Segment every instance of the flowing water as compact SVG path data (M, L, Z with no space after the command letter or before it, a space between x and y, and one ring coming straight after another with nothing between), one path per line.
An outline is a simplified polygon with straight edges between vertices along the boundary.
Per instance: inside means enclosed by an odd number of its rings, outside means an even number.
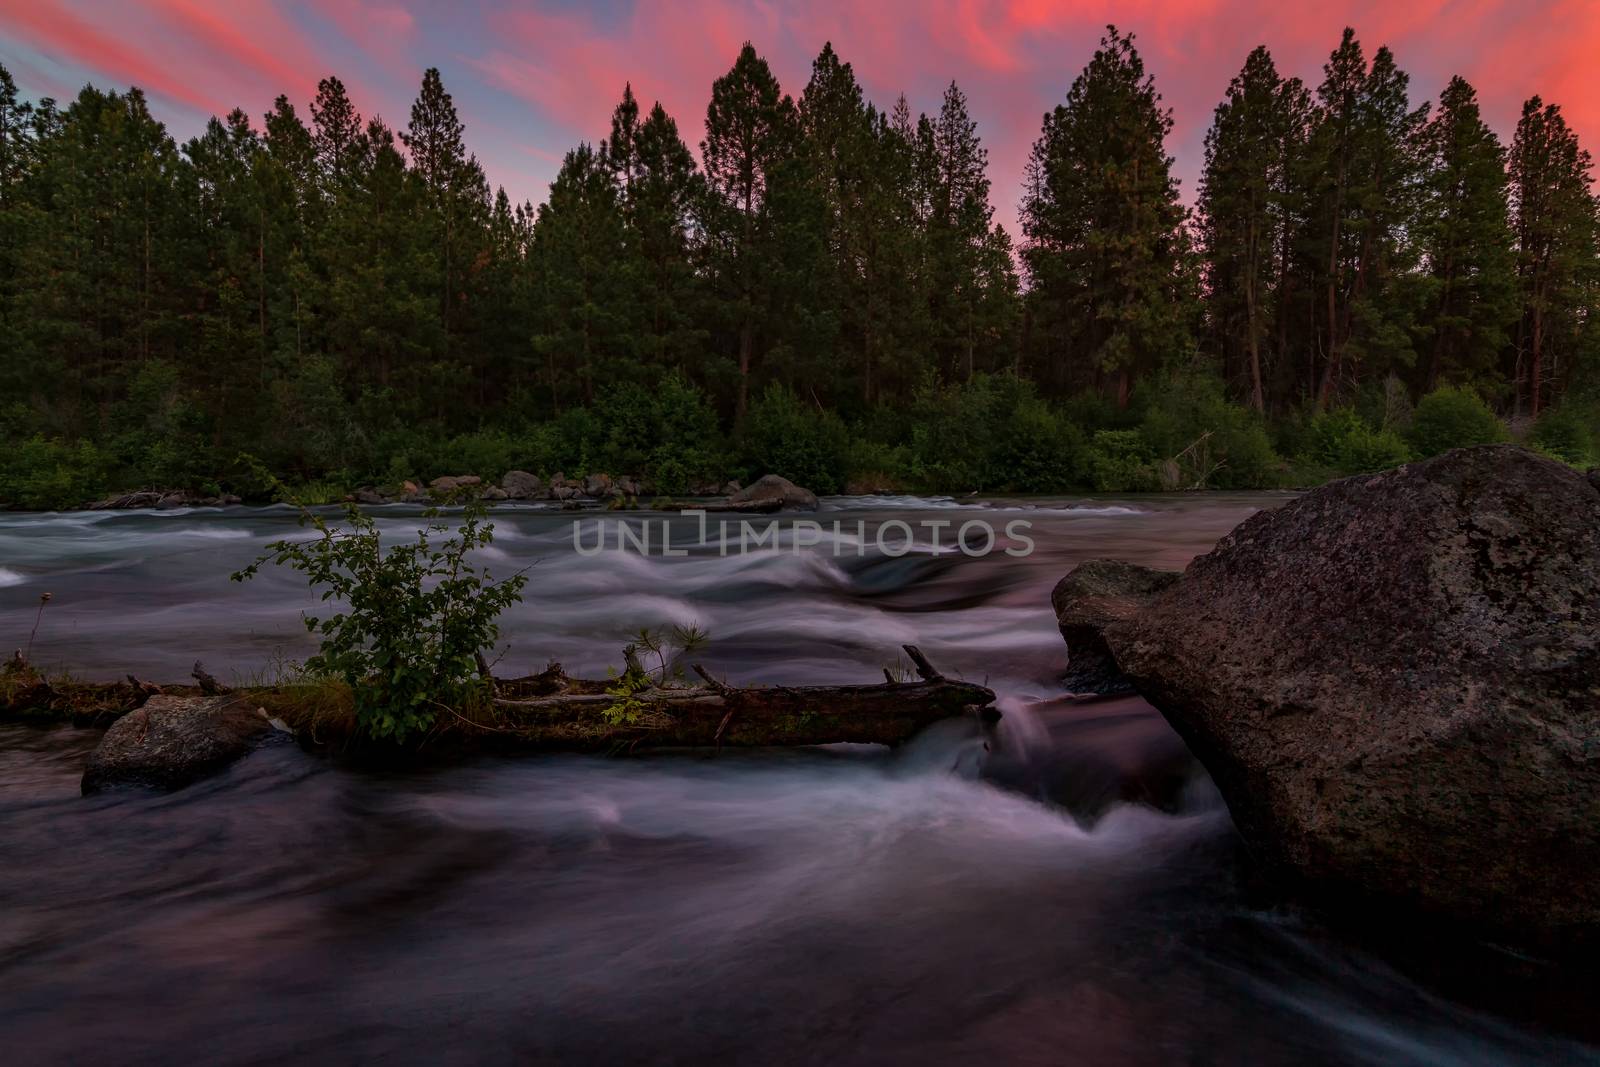
M348 767L285 746L260 750L220 777L170 796L78 797L78 779L95 731L0 726L0 1043L13 1063L520 1062L585 1063L1495 1064L1600 1062L1595 1050L1530 1020L1452 1002L1254 889L1223 805L1162 718L1137 699L1070 701L1059 692L1065 653L1048 604L1051 586L1075 562L1101 555L1178 568L1275 496L1215 496L1132 500L1024 502L863 498L828 501L821 531L784 530L777 544L724 554L687 519L673 520L674 556L660 556L660 517L651 515L655 551L575 552L571 512L502 508L485 562L500 574L531 566L526 600L506 618L500 674L532 671L557 658L572 674L603 674L638 627L694 622L711 634L697 661L736 682L872 681L913 642L944 672L990 684L1006 713L995 736L952 720L896 752L861 746L770 753L498 758L400 773ZM197 657L219 676L256 680L310 649L297 613L313 604L296 574L267 573L245 586L227 581L268 539L296 532L287 509L0 515L0 640L23 645L37 622L32 659L85 677L183 679ZM992 553L975 557L949 547L957 526L986 520L1001 534ZM378 508L386 534L416 529L415 511ZM876 537L894 519L911 525L919 543L901 556L902 532ZM586 514L579 544L595 545L595 515Z

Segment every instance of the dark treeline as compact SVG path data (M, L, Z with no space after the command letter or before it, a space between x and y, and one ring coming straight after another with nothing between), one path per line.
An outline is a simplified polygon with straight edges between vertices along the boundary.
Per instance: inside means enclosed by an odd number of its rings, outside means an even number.
M697 157L674 117L624 91L604 137L572 149L539 207L492 192L436 69L428 71L403 129L358 114L337 77L323 80L305 115L281 95L259 121L237 109L180 147L150 114L143 94L85 88L73 103L25 102L0 68L0 432L12 457L0 473L0 499L41 507L141 485L251 489L247 456L320 491L470 469L490 477L507 468L644 474L663 492L774 469L826 491L856 485L1035 491L1274 485L1383 466L1438 447L1514 434L1576 463L1595 450L1597 218L1588 158L1556 105L1529 99L1508 148L1482 120L1472 86L1454 78L1437 102L1412 107L1407 76L1384 47L1368 57L1348 30L1314 86L1280 74L1264 47L1251 53L1215 113L1195 210L1183 206L1165 143L1172 122L1130 38L1112 30L1044 123L1028 164L1020 243L993 221L986 151L955 83L932 115L867 102L850 66L825 47L798 97L787 95L751 45L712 86Z

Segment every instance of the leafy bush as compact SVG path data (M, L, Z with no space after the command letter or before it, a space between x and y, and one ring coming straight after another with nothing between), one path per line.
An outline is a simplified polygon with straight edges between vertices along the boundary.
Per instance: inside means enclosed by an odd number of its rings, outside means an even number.
M1221 380L1206 374L1179 374L1161 383L1148 399L1140 433L1167 470L1166 488L1252 489L1274 484L1279 459L1257 414L1226 399Z
M1548 456L1573 465L1584 465L1593 461L1600 438L1600 413L1569 402L1542 415L1529 434L1528 443Z
M948 490L977 489L1047 492L1067 490L1083 484L1087 475L1087 458L1081 432L1067 419L1038 397L1033 383L1009 374L979 375L966 383L941 387L929 383L919 390L910 411L910 439L907 451L907 472L911 479L929 488Z
M1305 430L1303 450L1299 458L1341 474L1369 473L1388 469L1407 462L1411 457L1406 442L1391 430L1376 430L1349 407L1316 415Z
M383 548L375 522L354 507L346 508L344 526L334 527L312 513L302 512L302 525L310 525L318 535L305 541L281 540L267 545L267 553L231 577L237 582L252 578L264 563L286 565L305 574L313 589L321 589L323 602L337 598L345 608L325 618L305 616L307 629L321 636L320 651L306 663L308 672L343 679L353 691L358 725L370 737L401 741L431 726L437 708L458 708L477 696L486 682L479 665L481 653L498 639L497 616L519 598L527 577L520 573L497 582L467 559L472 550L492 543L493 526L484 522L482 506L468 506L454 535L436 545L430 536L450 529L435 523L417 532L416 541Z
M1155 456L1138 430L1099 430L1092 437L1089 454L1089 467L1094 488L1102 492L1138 492L1153 491L1159 488L1155 467Z
M1417 455L1424 458L1440 454L1454 448L1499 442L1507 439L1505 427L1478 395L1468 389L1456 387L1442 387L1426 395L1417 405L1407 436Z
M1041 400L1030 396L1022 399L994 430L986 461L985 482L991 487L1025 493L1047 493L1067 491L1081 486L1086 481L1088 457L1082 432L1059 416Z
M903 445L891 445L881 440L854 433L848 438L846 467L849 475L846 491L888 492L903 487L907 480L906 472L909 450Z
M748 473L752 478L774 473L818 493L836 493L844 490L848 472L848 434L840 418L831 412L821 412L806 404L789 388L776 384L767 387L747 415L740 442Z
M107 486L106 458L92 443L85 441L70 444L35 436L10 446L7 462L0 466L0 502L8 502L29 509L49 509L77 506L105 493Z

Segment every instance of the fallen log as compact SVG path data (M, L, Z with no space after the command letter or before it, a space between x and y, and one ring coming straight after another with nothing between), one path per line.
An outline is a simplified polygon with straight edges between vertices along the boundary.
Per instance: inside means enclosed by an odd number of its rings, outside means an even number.
M733 686L694 664L697 684L668 683L639 672L606 681L572 678L555 662L535 676L493 680L488 697L473 708L441 708L424 744L450 740L517 747L614 751L646 747L800 746L847 742L899 745L936 720L970 714L991 723L999 719L994 692L980 685L946 678L913 646L905 646L918 680L856 685L784 686ZM118 683L45 682L42 678L5 676L0 683L0 717L104 725L142 706L155 695L198 697L225 688L197 664L195 676L201 685L154 685L133 675ZM357 728L349 707L349 693L338 683L293 683L234 689L241 701L260 707L306 735L307 744L334 744L353 739Z
M540 745L588 747L624 743L649 746L746 747L809 745L846 742L897 745L939 719L975 712L989 723L999 718L993 691L973 683L953 681L938 673L915 646L904 646L921 680L858 685L734 687L715 679L699 665L693 666L703 685L601 683L565 678L557 666L537 677L500 684L501 691L536 682L540 695L495 697L492 704L496 722L483 725Z

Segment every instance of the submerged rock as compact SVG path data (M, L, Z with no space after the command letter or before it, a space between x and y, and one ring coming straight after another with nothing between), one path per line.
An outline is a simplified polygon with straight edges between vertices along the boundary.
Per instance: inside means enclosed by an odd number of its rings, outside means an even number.
M1600 944L1600 493L1585 475L1510 445L1459 450L1384 474L1344 479L1251 517L1166 587L1129 611L1105 610L1097 633L1123 673L1167 717L1209 771L1253 852L1325 902L1400 918L1415 914L1460 925L1479 937L1557 953L1582 953ZM1096 623L1090 598L1067 597L1062 629Z
M729 495L720 509L737 511L816 510L818 506L817 495L779 476L770 474L762 477L750 486Z
M273 729L266 717L234 696L198 697L164 695L151 696L142 707L123 716L109 728L87 762L80 789L86 795L117 788L144 788L170 792L221 771L247 753Z

